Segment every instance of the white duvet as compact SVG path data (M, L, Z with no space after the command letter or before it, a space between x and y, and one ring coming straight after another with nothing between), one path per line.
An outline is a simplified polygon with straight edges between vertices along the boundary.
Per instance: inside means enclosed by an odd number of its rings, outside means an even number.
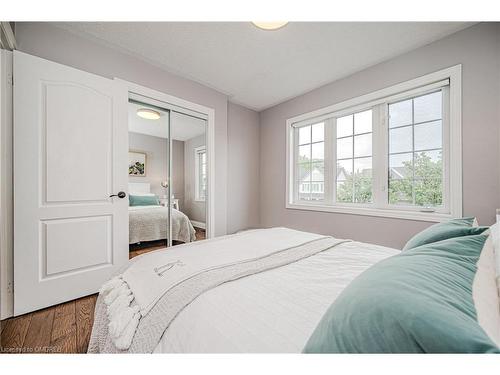
M103 285L95 308L95 322L89 346L89 352L116 352L143 353L152 352L165 334L170 324L182 314L184 309L209 290L216 289L223 284L282 267L332 249L351 241L283 228L271 228L251 231L158 251L135 258L128 267ZM239 303L232 298L228 303Z
M349 242L338 245L334 248L283 267L264 272L224 284L201 295L183 310L169 326L156 348L154 353L253 352L300 352L324 313L339 294L356 276L372 265L385 258L397 254L399 250L357 242Z

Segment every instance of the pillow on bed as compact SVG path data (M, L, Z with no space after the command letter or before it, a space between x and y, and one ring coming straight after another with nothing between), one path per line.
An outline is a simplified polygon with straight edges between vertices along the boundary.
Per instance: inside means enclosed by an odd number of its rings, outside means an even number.
M495 251L493 243L493 236L490 234L485 242L479 259L477 263L477 270L472 287L472 295L477 314L478 321L490 338L494 341L497 346L500 346L500 302L496 279L496 270ZM490 227L491 233L495 227Z
M499 297L500 295L500 223L497 222L492 226L490 228L491 237L494 250L495 257L497 286Z
M159 201L156 195L151 196L147 195L129 195L129 205L132 206L155 206L159 205Z
M473 297L473 285L478 269L477 264L487 237L486 235L474 235L448 239L415 248L379 262L358 276L340 295L324 315L304 348L305 353L500 353L499 349L485 331L479 322Z
M418 233L407 242L403 249L403 251L427 244L451 238L464 236L480 234L489 228L486 227L475 226L475 217L466 217L468 218L454 219L433 225Z

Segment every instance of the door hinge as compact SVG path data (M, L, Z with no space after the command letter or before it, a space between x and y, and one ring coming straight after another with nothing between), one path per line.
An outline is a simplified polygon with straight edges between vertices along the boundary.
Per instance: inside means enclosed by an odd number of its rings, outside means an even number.
M11 85L13 86L14 85L14 81L13 76L11 73L8 73L7 76L7 82Z
M13 294L14 292L14 282L12 281L10 282L8 282L7 287L7 291L9 294Z

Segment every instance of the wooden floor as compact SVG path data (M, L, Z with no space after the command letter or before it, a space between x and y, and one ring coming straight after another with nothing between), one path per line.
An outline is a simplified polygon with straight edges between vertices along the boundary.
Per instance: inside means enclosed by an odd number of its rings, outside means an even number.
M90 337L93 322L94 308L97 295L92 295L72 301L3 321L1 325L1 338L0 353L86 353ZM156 242L144 245L137 249L133 248L130 252L130 258L165 247L164 242ZM205 231L195 227L197 240L205 239Z

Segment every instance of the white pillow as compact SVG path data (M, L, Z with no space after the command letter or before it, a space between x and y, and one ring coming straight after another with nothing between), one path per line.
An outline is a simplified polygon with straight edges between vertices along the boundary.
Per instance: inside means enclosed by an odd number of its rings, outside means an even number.
M492 238L493 247L494 249L495 259L496 275L497 281L499 288L500 288L500 223L496 223L490 227L489 232L490 230L490 235ZM500 294L500 289L499 290L499 296Z
M154 193L150 193L134 192L129 192L129 195L136 196L155 196L155 194Z
M476 310L478 323L488 335L494 343L500 346L500 307L499 290L497 286L496 276L495 253L492 236L490 234L485 242L479 259L477 263L477 271L472 284L472 297Z

